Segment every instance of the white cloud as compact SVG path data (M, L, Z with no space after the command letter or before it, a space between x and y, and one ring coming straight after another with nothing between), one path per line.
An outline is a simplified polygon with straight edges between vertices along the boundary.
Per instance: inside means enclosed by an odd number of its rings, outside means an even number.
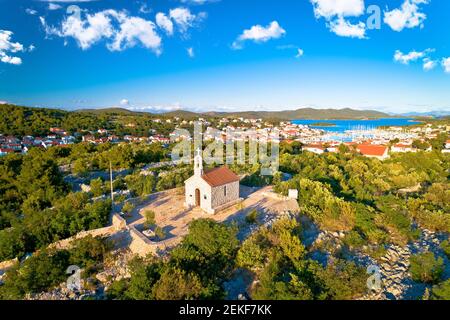
M62 8L62 6L58 4L54 3L51 2L50 4L49 2L48 9L53 11L54 10L58 10Z
M37 11L33 9L28 8L24 11L28 14L31 15L36 15L37 13Z
M277 21L272 21L269 25L265 27L261 25L257 25L253 26L249 29L243 31L243 32L231 46L235 49L242 49L242 43L246 41L253 41L259 43L266 42L272 39L277 39L285 35L286 31L281 27Z
M298 47L297 52L296 58L301 58L304 54L304 50L300 48L299 49Z
M450 73L450 57L446 57L448 58L443 58L441 63L443 67L445 72L448 73Z
M128 107L127 109L135 111L148 112L162 113L167 112L182 110L183 108L180 103L177 102L171 105L165 105L145 106L138 106Z
M193 48L191 47L187 49L188 56L191 58L194 58L195 57L195 53Z
M359 17L365 13L365 7L364 0L310 0L313 6L315 15L318 19L323 17L327 22L327 27L338 36L362 39L366 39L366 26L364 22L351 23L345 18L352 17Z
M108 44L108 48L113 51L122 51L140 44L146 48L154 51L157 55L161 54L161 39L155 31L155 26L153 22L145 20L139 17L133 17L119 16L120 27L120 31L115 33L113 43Z
M152 9L148 7L147 3L143 3L143 5L142 3L139 9L139 12L144 14L148 14L148 13L152 12Z
M200 5L207 3L214 2L218 2L221 0L181 0L182 3L184 3Z
M182 31L186 31L192 24L195 19L195 15L191 14L190 10L185 8L178 8L170 10L170 18L173 19Z
M168 35L173 35L173 23L164 13L158 12L160 13L157 13L155 18L156 20L156 24L157 24L159 28L163 29Z
M424 13L420 12L419 4L428 4L430 0L405 0L399 9L395 9L384 13L384 22L390 26L393 30L399 32L406 28L414 28L418 26L424 27L422 26L427 17Z
M344 37L348 37L362 39L366 38L365 31L366 33L366 27L364 23L360 22L356 24L352 24L341 17L336 20L332 21L328 25L331 31L335 33L336 35Z
M429 59L430 58L427 58L423 59L423 67L424 71L429 71L433 69L437 66L437 61Z
M22 64L22 58L12 55L16 53L25 51L24 47L21 43L17 42L12 42L11 37L12 39L13 32L6 30L0 30L0 62L16 65Z
M152 22L139 17L130 16L124 11L116 11L111 9L92 14L87 14L84 19L75 15L68 16L62 23L60 27L53 27L48 25L43 17L40 18L47 35L53 35L64 38L72 37L76 40L81 49L85 50L102 40L106 40L108 49L112 51L121 51L139 45L151 50L157 54L161 54L161 39L155 30L155 24Z
M402 64L408 65L411 62L417 61L419 59L426 57L427 54L434 51L434 49L430 49L430 48L423 51L416 51L414 50L406 54L397 49L394 55L394 60Z
M314 8L314 12L317 18L323 17L329 19L335 17L359 16L363 14L365 9L364 0L310 0Z
M123 99L120 101L120 105L123 106L129 106L129 100L125 99Z
M41 2L46 2L63 3L77 3L90 2L101 1L99 0L38 0Z

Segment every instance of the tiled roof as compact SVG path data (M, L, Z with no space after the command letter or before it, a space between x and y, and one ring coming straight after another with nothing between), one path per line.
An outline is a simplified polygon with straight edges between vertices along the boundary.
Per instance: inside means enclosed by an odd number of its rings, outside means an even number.
M359 145L357 148L360 153L364 155L373 156L384 156L389 147L377 145Z
M225 166L217 168L205 172L205 173L202 177L210 186L215 187L220 186L231 183L236 182L240 180L238 176L235 173Z

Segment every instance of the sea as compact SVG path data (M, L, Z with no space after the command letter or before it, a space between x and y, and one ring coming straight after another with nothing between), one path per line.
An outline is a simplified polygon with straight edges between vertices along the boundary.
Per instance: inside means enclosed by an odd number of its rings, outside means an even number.
M372 136L376 129L387 126L394 127L404 127L420 123L420 122L410 118L381 118L383 119L363 120L308 120L300 119L291 121L295 124L306 125L312 128L324 130L327 134L324 138L326 140L351 141L357 136L363 135L368 138ZM330 126L313 125L319 123L329 123Z

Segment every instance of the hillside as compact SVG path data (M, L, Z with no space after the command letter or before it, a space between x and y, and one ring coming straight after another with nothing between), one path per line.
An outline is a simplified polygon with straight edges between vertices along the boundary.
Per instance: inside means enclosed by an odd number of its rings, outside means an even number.
M275 118L285 120L305 119L318 120L352 119L370 119L387 118L392 117L387 114L381 112L370 110L364 110L364 111L345 108L347 109L324 109L302 108L295 110L278 111L268 112L251 112L227 113L220 113L212 112L206 114L220 116L232 116L260 118Z

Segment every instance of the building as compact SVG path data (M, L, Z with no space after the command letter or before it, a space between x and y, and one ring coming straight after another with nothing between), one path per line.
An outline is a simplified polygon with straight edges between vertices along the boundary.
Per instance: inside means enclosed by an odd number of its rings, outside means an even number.
M325 153L326 149L323 145L315 144L317 145L308 145L303 147L302 150L305 151L311 152L319 155Z
M389 149L387 146L377 145L362 144L357 146L357 151L361 153L363 156L371 158L376 158L380 160L385 160L389 158L389 154L388 153Z
M199 207L209 214L214 214L235 204L242 200L239 195L240 193L239 177L235 173L225 166L210 170L204 172L202 155L199 149L194 159L194 174L192 177L185 181L185 206L190 208L195 207Z
M399 143L398 144L394 144L391 148L391 152L396 153L402 153L413 152L417 152L417 149L413 148L411 144Z

